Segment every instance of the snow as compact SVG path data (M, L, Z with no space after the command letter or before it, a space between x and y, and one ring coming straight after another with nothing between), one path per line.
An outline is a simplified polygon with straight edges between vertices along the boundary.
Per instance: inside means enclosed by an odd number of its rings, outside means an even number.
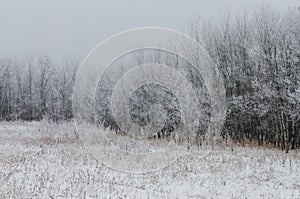
M109 168L96 161L75 137L73 123L59 124L15 122L16 123L0 123L0 198L41 198L45 197L62 198L183 198L300 198L300 151L293 151L287 154L277 149L271 149L263 147L251 147L231 146L223 144L216 147L207 155L203 157L201 149L193 147L182 157L166 168L153 172L139 174L120 172Z

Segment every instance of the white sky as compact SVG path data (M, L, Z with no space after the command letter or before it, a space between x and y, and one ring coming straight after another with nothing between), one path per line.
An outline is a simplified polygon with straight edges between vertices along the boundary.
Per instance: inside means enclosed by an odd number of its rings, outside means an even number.
M203 18L207 18L219 16L220 12L241 12L245 9L249 9L264 4L269 5L274 8L283 11L290 7L296 7L300 6L300 0L190 0L83 0L0 0L0 58L7 57L15 57L22 58L29 55L37 56L42 55L47 55L59 60L66 57L73 56L79 56L83 57L95 46L100 42L109 36L128 29L149 26L155 26L175 29L181 31L185 29L189 20L196 14Z

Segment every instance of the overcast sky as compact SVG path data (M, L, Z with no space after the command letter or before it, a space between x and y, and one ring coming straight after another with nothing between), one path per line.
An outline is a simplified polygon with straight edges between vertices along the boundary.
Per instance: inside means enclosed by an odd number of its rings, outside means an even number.
M30 55L36 56L43 55L48 55L57 60L71 56L79 56L83 57L95 46L100 42L109 36L128 29L140 27L151 26L165 27L182 31L186 28L188 21L195 15L205 18L218 16L220 12L240 12L244 10L259 6L263 3L283 11L290 7L298 7L300 4L300 0L194 0L96 0L0 0L0 58L7 57L17 57L21 58Z

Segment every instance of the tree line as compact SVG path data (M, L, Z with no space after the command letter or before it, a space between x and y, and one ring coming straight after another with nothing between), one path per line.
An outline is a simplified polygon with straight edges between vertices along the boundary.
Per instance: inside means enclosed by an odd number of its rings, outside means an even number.
M218 20L203 20L195 19L188 25L190 36L203 45L217 65L224 78L228 107L228 112L222 134L223 139L232 138L243 143L247 141L257 141L259 145L270 144L286 150L300 148L300 10L292 7L286 12L279 12L265 7L261 7L250 13L245 12L234 16L224 15ZM30 57L21 61L5 58L0 60L0 120L39 120L45 118L53 120L67 120L72 118L72 91L79 62L78 58L67 59L63 64L57 65L47 55L35 58ZM108 127L112 122L109 117L109 122L105 121ZM108 112L108 107L102 107Z
M72 119L72 88L74 84L79 61L79 59L74 58L67 60L60 66L56 65L50 57L45 56L41 56L36 58L29 57L21 61L7 58L0 60L0 120L34 120L49 119L53 120Z

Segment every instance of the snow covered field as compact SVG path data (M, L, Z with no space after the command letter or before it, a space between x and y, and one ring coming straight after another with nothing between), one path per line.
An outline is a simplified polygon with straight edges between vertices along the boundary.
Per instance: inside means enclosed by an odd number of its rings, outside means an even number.
M293 151L288 154L276 149L269 149L261 147L239 147L219 146L214 148L209 155L203 157L197 148L192 148L181 158L169 166L159 171L141 174L124 173L113 170L97 162L75 137L75 129L72 123L56 125L40 122L27 123L23 122L16 122L12 123L0 123L0 198L127 198L300 198L300 151Z

